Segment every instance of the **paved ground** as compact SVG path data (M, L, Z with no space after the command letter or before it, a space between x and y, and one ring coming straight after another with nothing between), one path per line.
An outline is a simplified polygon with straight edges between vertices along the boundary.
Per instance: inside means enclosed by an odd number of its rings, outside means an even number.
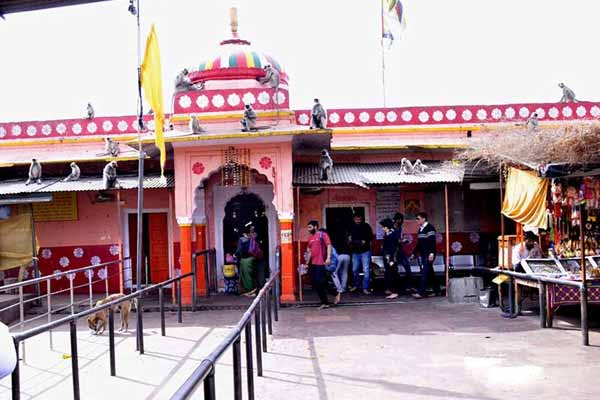
M558 318L555 329L540 330L536 315L510 320L499 318L498 309L481 310L475 305L453 305L440 298L418 302L414 301L398 304L341 307L320 311L313 308L289 308L282 311L273 338L269 338L269 352L263 356L264 377L255 379L257 399L313 400L396 399L549 399L566 398L595 399L600 396L597 380L600 375L600 332L596 326L591 335L592 347L582 348L577 319ZM241 311L205 311L194 314L184 313L184 325L178 325L173 314L167 320L167 337L160 337L156 315L146 319L146 355L140 356L135 352L134 334L117 336L117 377L110 378L107 350L107 337L92 337L82 323L78 332L80 353L82 399L167 399L200 361L227 333L240 316ZM40 336L27 342L27 365L22 367L22 399L71 399L70 359L62 359L68 352L68 331L54 333L55 351L48 350L48 335ZM227 352L217 367L217 398L231 399L231 354ZM0 381L0 398L10 398L10 380ZM202 398L201 389L195 398Z

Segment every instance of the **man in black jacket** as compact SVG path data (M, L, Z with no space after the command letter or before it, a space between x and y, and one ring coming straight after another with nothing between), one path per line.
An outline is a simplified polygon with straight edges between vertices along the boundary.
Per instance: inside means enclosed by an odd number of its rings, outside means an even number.
M423 212L419 212L417 215L417 221L419 224L418 239L415 251L419 256L421 260L422 270L420 284L418 289L418 293L412 296L418 299L426 297L426 286L430 283L435 294L437 295L441 293L441 289L433 268L433 263L435 258L436 248L436 230L428 221L427 213Z
M355 214L353 218L354 222L350 230L350 235L348 239L350 249L352 253L352 257L353 277L354 277L353 286L350 290L352 292L359 288L359 275L361 267L363 272L362 288L364 294L369 295L371 252L371 244L373 237L373 232L371 226L362 220L362 216Z

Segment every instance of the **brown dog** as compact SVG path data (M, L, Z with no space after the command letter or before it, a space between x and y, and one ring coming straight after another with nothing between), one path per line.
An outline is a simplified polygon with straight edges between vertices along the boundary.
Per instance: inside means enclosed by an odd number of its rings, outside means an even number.
M101 335L105 330L108 320L108 309L103 309L89 316L87 320L89 328L94 331L96 335ZM128 329L129 315L133 306L137 308L137 298L123 301L111 309L120 308L121 318L121 326L119 331L127 331ZM99 300L95 305L98 306L117 300L125 296L122 292L118 294L114 294L109 296L104 299Z

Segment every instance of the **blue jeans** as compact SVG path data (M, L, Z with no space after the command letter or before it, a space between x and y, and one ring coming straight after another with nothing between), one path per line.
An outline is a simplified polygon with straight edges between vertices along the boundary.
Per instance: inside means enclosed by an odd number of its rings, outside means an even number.
M359 281L359 273L362 265L363 276L363 280L362 285L363 290L368 290L370 281L370 271L371 255L371 251L367 251L362 253L352 253L352 263L354 279L354 286L359 287L358 283Z
M336 287L337 292L341 293L345 292L347 283L348 272L348 268L350 263L350 255L346 254L338 254L338 262L336 268L331 272L332 279Z

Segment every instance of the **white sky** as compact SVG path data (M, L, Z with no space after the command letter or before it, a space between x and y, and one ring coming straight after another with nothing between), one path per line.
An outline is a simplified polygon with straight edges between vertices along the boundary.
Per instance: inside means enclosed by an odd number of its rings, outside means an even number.
M404 0L408 25L401 41L397 41L386 57L388 106L463 104L480 104L557 101L562 94L556 84L563 80L583 101L600 99L599 61L597 39L600 35L600 1L587 0ZM240 35L252 42L254 47L275 57L290 74L291 108L309 108L312 98L319 97L327 108L382 106L380 27L380 0L142 0L143 45L151 22L156 22L162 59L165 103L169 105L174 76L184 67L195 67L206 58L212 56L220 41L229 35L228 7L238 5ZM83 117L87 101L91 101L98 115L119 115L136 113L136 41L135 18L127 12L128 0L116 0L107 2L19 14L9 14L0 26L0 121L10 121Z

